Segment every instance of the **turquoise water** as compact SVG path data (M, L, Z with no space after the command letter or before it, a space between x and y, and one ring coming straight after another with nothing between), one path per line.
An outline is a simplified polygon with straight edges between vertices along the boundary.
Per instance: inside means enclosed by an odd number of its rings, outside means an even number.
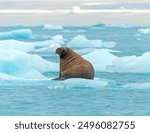
M150 115L150 86L145 87L145 83L150 83L150 74L146 73L120 73L100 72L96 72L96 78L104 79L108 82L108 86L99 86L87 87L80 85L74 85L68 88L67 85L72 83L70 82L59 88L59 83L61 86L61 81L51 81L50 79L44 80L21 80L17 81L13 80L0 80L0 115L39 115L48 115L53 116L62 115L64 116L69 115L87 115L91 116L98 115L128 115ZM31 39L20 39L21 41L32 42L37 41L41 41L46 40L55 35L63 35L66 40L69 40L77 35L81 34L85 35L89 39L100 39L104 41L113 41L117 43L116 47L111 49L122 51L114 54L121 57L122 56L136 55L138 56L146 52L150 51L150 39L149 34L139 34L137 30L142 27L105 27L103 26L93 29L90 27L66 27L62 30L43 30L39 27L1 27L0 30L1 32L8 31L16 29L29 28L32 30L35 37ZM50 56L49 53L39 53L40 56L47 60L58 62L58 56ZM59 76L57 72L48 72L43 74L49 78L50 78ZM144 85L136 88L136 83ZM69 30L73 32L64 32L65 30Z

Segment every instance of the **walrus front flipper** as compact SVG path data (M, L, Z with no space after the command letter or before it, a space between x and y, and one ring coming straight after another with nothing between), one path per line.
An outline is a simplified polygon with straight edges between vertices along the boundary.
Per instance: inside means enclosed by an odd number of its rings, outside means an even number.
M57 78L51 79L54 80L65 80L65 78L61 77L62 78L59 77Z
M54 80L65 80L66 78L65 79L66 73L64 71L62 74L62 71L59 75L59 77L57 78L51 79Z
M61 80L58 76L58 78L51 79L54 80Z

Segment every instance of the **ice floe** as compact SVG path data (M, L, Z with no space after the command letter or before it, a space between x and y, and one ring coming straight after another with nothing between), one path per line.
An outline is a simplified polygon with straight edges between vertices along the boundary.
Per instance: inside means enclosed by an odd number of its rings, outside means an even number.
M101 48L102 47L111 48L116 46L116 42L104 42L101 40L89 40L83 35L78 35L72 39L67 45L68 47L75 48Z
M31 39L33 37L32 30L30 29L20 29L18 30L14 30L6 32L0 32L0 38L1 40L4 39L2 40L7 39Z
M136 30L140 33L145 34L150 34L150 28L143 28Z
M92 80L77 78L71 78L73 79L68 79L63 81L59 81L55 80L51 81L48 87L50 89L81 89L79 88L83 89L86 88L84 89L88 88L92 89L97 88L102 88L106 86L108 86L109 82L108 84L109 81L102 79L96 79Z
M150 56L150 52L145 52L143 55L139 56L129 56L119 57L115 59L112 61L112 65L108 66L107 65L107 70L108 70L112 72L127 73L150 73L150 61L149 63Z
M55 35L57 36L53 36L52 39L53 40L57 43L63 45L64 45L65 40L62 35Z
M56 29L61 30L64 28L60 25L56 25L50 24L45 24L43 25L42 25L44 30L58 30Z
M40 55L33 55L22 52L17 50L11 49L0 49L0 73L4 73L5 75L17 77L22 78L36 78L36 79L40 78L44 78L44 75L43 77L42 73L50 71L58 71L58 64L56 63L51 62L47 61L39 56Z
M48 50L49 52L49 50L54 53L56 48L60 47L61 45L57 43L59 40L55 41L57 40L38 41L39 42L28 42L13 40L1 40L0 43L0 48L1 48L5 49L10 48L25 52L35 51L39 51L37 50L42 51L44 49ZM41 47L37 49L36 47Z

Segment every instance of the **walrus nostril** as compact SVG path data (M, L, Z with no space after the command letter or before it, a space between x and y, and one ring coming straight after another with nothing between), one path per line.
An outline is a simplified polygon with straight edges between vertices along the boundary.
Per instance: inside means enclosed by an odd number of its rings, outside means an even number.
M57 48L56 50L56 54L60 55L60 50L61 52L60 48Z

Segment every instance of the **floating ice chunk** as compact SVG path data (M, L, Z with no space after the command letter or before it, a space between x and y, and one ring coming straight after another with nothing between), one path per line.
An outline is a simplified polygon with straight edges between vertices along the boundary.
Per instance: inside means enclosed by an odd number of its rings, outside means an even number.
M97 48L106 47L111 48L117 45L116 44L115 42L102 42L102 40L89 40L83 35L79 35L75 37L67 44L68 47L77 48Z
M81 89L88 88L92 89L97 88L102 88L108 85L108 82L106 80L100 79L96 79L92 80L77 78L71 78L73 79L69 79L62 81L55 81L55 80L50 82L49 87L47 88L52 89L74 89L72 88L77 89Z
M118 58L116 57L118 56L116 56L111 53L110 52L109 50L105 49L97 49L88 54L83 56L83 58L87 59L89 61L93 64L95 71L104 71L108 70L106 68L107 65L111 65L113 60Z
M94 47L92 43L91 44L91 40L90 42L86 37L82 35L79 35L77 36L70 41L67 45L67 46L72 47L78 47L83 48L90 47Z
M32 32L31 29L21 29L19 30L15 30L8 32L0 32L0 39L28 39L32 38L33 34L32 36Z
M43 77L42 73L50 71L58 71L59 68L57 63L49 62L37 55L32 55L22 52L12 49L0 49L0 73L2 73L17 77L24 78L44 78L44 75Z
M109 24L101 22L100 22L97 24L92 26L91 29L103 29L107 27L111 27L122 28L127 28L136 27L134 25L120 24Z
M48 41L39 42L35 42L33 43L37 46L40 46L40 48L34 50L34 52L38 53L42 53L46 52L50 54L55 54L56 49L62 46L59 44L58 45L58 41L62 43L64 42L61 40L46 40Z
M148 83L130 83L123 86L124 88L133 89L150 89L150 82L146 82Z
M26 52L33 51L36 45L33 43L25 42L14 40L2 40L4 41L0 41L0 48L5 49L11 48L21 51Z
M80 55L83 55L88 54L95 50L95 48L85 48L83 49L76 50L74 51Z
M56 48L60 47L61 45L56 43L54 40L50 40L37 42L25 42L14 40L2 40L4 41L0 41L0 48L6 49L10 48L25 52L36 51L36 52L44 50L44 51L46 50L50 52L54 53ZM41 47L43 48L36 49L36 47Z
M44 30L58 30L56 29L60 30L64 28L63 27L59 25L46 24L44 24L43 27Z
M138 29L137 31L144 34L150 34L150 28L140 28L142 29Z
M47 46L34 50L34 52L39 53L48 53L54 55L57 48L61 47L61 45L56 43L51 43L53 44L50 44Z
M101 42L101 40L93 41L93 42L89 40L83 35L79 35L75 37L66 45L69 47L77 47L81 48L96 47L101 47L102 40Z
M51 38L57 43L63 45L64 43L64 39L62 35L57 35Z
M117 58L113 60L112 65L108 66L107 65L107 69L111 72L115 72L126 73L126 72L131 73L150 73L150 61L149 63L150 56L150 52L147 52L145 53L141 56L128 56Z
M3 80L18 80L18 78L4 73L0 73L0 81Z
M37 70L33 69L30 69L26 71L22 71L16 74L15 76L18 78L31 79L46 79L46 78L42 73Z
M95 47L103 47L102 40L90 40L91 44Z

